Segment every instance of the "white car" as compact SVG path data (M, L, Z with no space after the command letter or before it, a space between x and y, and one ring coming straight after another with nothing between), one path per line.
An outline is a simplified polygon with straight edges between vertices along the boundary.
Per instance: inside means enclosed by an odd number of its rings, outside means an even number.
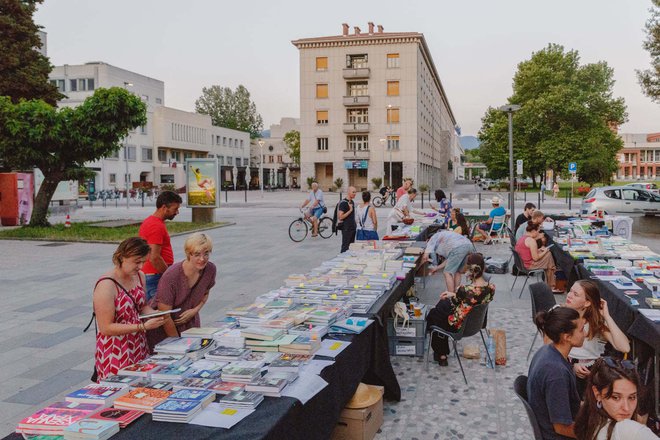
M652 182L637 182L635 183L629 183L624 186L637 188L639 189L643 189L653 193L658 194L660 193L660 190L658 190L658 185Z
M610 186L604 187L594 188L583 198L580 211L582 215L590 215L602 210L605 214L616 215L644 214L649 213L660 213L660 195L654 194L646 190L630 186Z

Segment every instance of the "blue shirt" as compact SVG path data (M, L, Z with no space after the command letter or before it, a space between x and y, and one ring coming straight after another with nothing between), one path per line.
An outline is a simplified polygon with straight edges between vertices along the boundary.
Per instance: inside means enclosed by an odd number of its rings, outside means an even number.
M576 385L576 377L571 365L551 343L540 348L534 356L530 364L527 386L528 401L537 419L544 439L548 440L563 439L568 438L557 434L554 430L553 424L571 425L574 421L580 406L580 399Z
M500 206L491 210L490 215L489 213L489 218L492 219L497 216L505 216L506 214L506 210L504 207ZM499 230L501 227L502 223L494 223L493 226L493 231Z

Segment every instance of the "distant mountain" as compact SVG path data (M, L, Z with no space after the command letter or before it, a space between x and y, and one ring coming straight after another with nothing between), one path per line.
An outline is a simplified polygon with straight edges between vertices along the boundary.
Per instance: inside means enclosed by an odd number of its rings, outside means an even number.
M464 150L469 150L477 148L481 145L477 137L473 136L460 136L459 138L461 145Z
M264 138L269 138L271 137L271 133L270 129L266 129L261 132L261 137Z

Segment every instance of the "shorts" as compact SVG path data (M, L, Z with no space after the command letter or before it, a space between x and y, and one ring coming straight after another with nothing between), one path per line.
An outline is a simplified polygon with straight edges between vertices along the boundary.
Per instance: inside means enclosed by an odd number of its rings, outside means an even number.
M147 301L148 304L152 298L156 296L158 284L162 274L146 274L145 292Z
M311 215L316 217L316 218L320 219L323 214L323 207L317 206L312 210Z
M479 229L489 231L491 227L491 224L487 223L480 223L478 226Z
M468 254L472 252L473 248L471 244L464 244L450 251L447 257L447 262L443 272L453 274L459 272L465 264Z

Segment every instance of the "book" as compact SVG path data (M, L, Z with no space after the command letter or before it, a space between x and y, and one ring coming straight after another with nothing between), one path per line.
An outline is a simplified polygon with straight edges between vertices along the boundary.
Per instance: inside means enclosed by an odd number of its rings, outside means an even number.
M280 393L289 382L286 379L274 377L264 377L259 378L245 386L245 391L260 393L266 396L275 397L281 397Z
M268 340L246 339L246 347L248 347L254 351L278 351L278 347L281 345L286 345L291 343L298 337L295 335L287 335L285 334L280 337L276 339L272 340Z
M193 327L181 332L181 337L192 337L205 338L212 339L215 333L216 333L222 330L218 327Z
M128 392L128 388L124 387L112 387L92 384L75 391L65 396L65 400L71 402L83 403L102 404L106 406L111 406L116 399Z
M169 396L167 400L175 400L196 401L202 403L203 407L207 405L215 399L215 393L211 391L207 390L200 390L183 389L176 391Z
M117 399L114 403L115 408L124 409L135 409L151 413L156 406L167 399L172 393L171 391L157 390L150 388L137 388L132 390L127 394Z
M319 341L327 334L328 328L327 326L319 324L310 323L308 324L301 324L294 327L288 330L288 333L294 335L311 337L315 334Z
M89 416L89 419L95 419L118 422L120 428L124 428L144 414L146 413L144 411L112 408L105 408L96 412Z
M173 388L174 392L185 389L198 390L206 390L217 381L217 378L199 378L189 377L183 379L180 381L173 384ZM218 375L219 378L219 372Z
M245 383L237 382L227 382L220 380L208 388L209 391L213 391L217 394L224 395L228 394L233 391L238 391L243 389L246 385Z
M241 331L241 336L247 339L247 338L257 340L270 341L275 340L279 338L284 334L283 330L275 328L255 327L249 327Z
M48 406L21 420L17 427L17 432L24 434L45 435L62 435L64 428L74 423L87 417L100 409L103 405L81 404L73 402L57 402Z
M160 354L153 354L144 360L144 362L154 363L159 365L166 366L177 366L184 365L192 361L184 355Z
M173 383L166 381L157 381L146 379L141 379L130 386L137 388L152 388L150 389L169 391L173 389Z
M365 318L351 317L336 321L334 324L329 327L329 333L338 334L358 334L375 321Z
M161 381L178 382L183 378L191 375L195 371L188 365L184 365L180 366L171 366L165 367L152 375L151 379L155 381Z
M64 428L63 432L65 440L98 440L104 440L119 432L120 428L119 423L115 421L111 421L95 419L82 419Z
M213 360L224 361L229 361L229 362L245 358L251 353L251 349L242 348L222 347L218 347L212 350L211 350L205 354L205 358Z
M223 381L228 382L243 382L248 383L261 376L261 368L245 368L234 366L231 364L223 369L221 377Z
M132 376L147 377L151 374L163 368L163 366L155 363L145 362L140 362L123 368L118 371L118 374L123 375Z
M152 419L155 421L174 422L185 423L189 422L202 408L201 402L192 400L186 400L168 399L154 408L152 415Z
M139 376L119 375L111 375L99 381L99 384L108 387L126 387L130 386L134 384L141 379Z
M270 372L290 372L299 373L300 369L304 363L300 360L288 359L279 359L274 361L269 365L268 370Z
M263 395L258 393L242 390L240 391L233 391L221 398L219 402L221 405L236 408L248 408L253 409L257 407L263 400Z
M312 354L317 351L320 347L320 339L313 339L309 337L305 336L297 336L295 340L289 344L284 344L279 346L279 351L286 353L293 353Z
M145 320L161 316L168 315L174 313L180 312L182 310L179 308L170 310L163 311L159 311L148 314L144 314L139 316L140 319Z

